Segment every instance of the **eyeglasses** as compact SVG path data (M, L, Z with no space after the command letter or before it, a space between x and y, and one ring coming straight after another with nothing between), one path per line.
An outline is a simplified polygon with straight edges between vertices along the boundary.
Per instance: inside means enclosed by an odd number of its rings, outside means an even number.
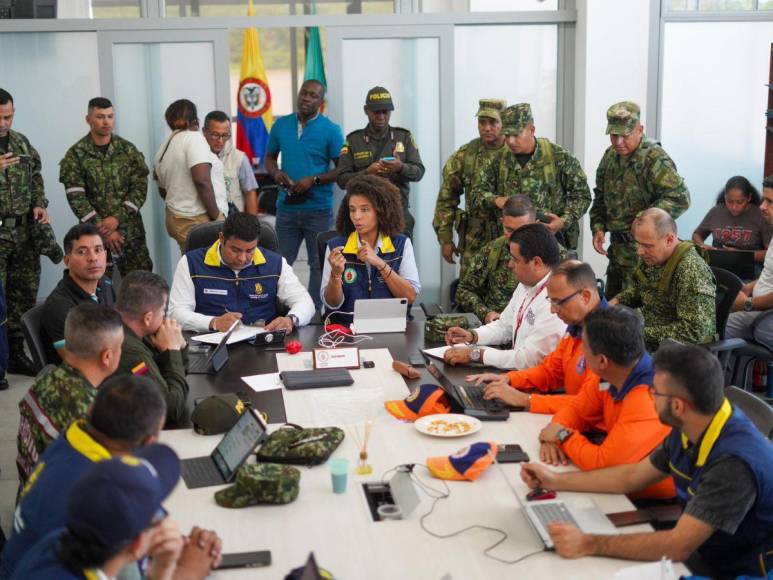
M208 134L212 139L217 140L222 140L226 141L230 139L232 135L230 134L232 133L224 133L208 132Z
M677 395L673 395L665 393L661 393L656 391L654 385L649 385L648 389L650 396L654 397L658 396L668 398L678 399L684 402L688 407L695 408L692 402L685 398Z
M570 300L582 292L582 290L577 290L568 296L562 299L556 300L550 298L550 297L546 296L546 298L554 308L560 308Z

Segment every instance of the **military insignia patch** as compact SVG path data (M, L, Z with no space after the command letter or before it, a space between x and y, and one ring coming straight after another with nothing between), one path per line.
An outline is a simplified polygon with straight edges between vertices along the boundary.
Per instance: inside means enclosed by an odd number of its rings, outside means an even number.
M354 153L354 158L357 159L367 159L371 157L372 153L369 151L359 151Z
M405 152L405 147L403 142L402 141L398 141L395 146L394 151L396 153L401 153Z
M262 294L263 290L262 284L258 282L259 283L255 283L255 293L259 295L260 294Z
M342 277L344 282L348 284L354 283L357 279L358 275L355 269L350 267L351 268L346 268L344 272Z

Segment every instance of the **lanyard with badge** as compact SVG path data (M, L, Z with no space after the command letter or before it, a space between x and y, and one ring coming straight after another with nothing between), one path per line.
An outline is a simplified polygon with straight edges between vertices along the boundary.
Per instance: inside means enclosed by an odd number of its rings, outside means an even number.
M513 346L515 346L517 335L527 311L531 305L535 300L547 286L547 281L540 286L536 292L527 303L525 299L521 304L516 317L516 322L513 335Z

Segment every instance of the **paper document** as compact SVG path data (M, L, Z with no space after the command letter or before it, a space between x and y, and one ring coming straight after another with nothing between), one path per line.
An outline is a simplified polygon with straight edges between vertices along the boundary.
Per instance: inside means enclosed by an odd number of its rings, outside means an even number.
M278 372L276 373L271 373L261 374L244 377L241 379L246 383L256 392L268 391L270 390L281 389L283 386Z
M234 330L227 342L228 345L251 339L258 334L267 332L263 328L248 326L242 326ZM225 334L221 332L215 332L191 337L194 340L209 344L218 345Z
M450 348L461 347L465 347L468 345L462 344L458 344L451 346L444 346L433 348L423 349L423 352L429 356L442 360L446 351Z
M614 580L677 580L680 576L675 573L672 562L664 557L661 561L642 564L632 566L621 569L615 573Z

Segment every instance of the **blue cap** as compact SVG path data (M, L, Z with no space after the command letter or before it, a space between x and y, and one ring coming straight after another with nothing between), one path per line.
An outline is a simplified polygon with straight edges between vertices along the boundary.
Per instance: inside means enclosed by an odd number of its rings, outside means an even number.
M77 482L72 489L68 504L68 529L77 536L97 543L109 551L118 550L151 526L156 515L162 512L162 503L175 487L180 477L180 462L174 451L166 445L154 444L136 451L133 455L119 457L95 463Z

